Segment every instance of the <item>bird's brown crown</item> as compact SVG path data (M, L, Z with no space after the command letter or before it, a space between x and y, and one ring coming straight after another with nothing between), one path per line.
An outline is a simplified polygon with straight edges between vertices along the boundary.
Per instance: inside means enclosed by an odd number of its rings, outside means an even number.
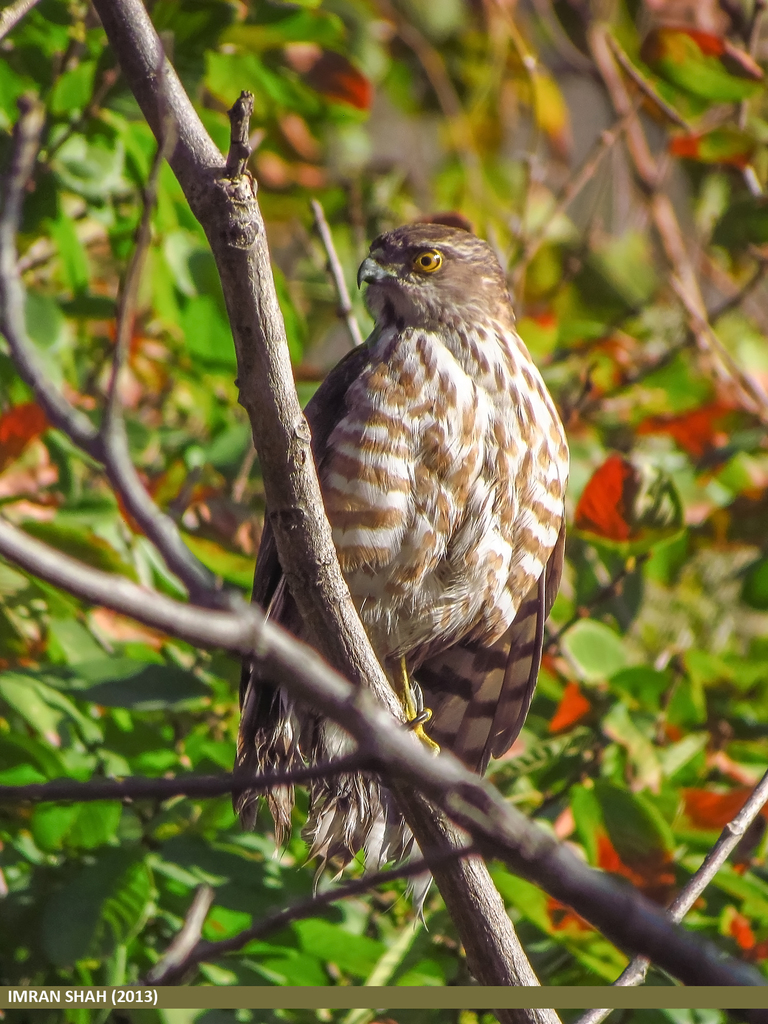
M428 223L404 226L378 236L371 245L370 254L359 268L358 283L368 282L367 304L377 322L395 321L407 326L430 327L448 323L457 318L470 323L474 317L492 315L511 322L513 317L504 274L496 256L488 244L469 232L439 224Z

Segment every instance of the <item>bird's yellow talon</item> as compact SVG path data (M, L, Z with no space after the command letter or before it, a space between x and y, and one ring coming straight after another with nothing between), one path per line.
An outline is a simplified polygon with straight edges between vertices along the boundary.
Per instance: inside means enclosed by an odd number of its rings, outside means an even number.
M394 674L395 691L406 715L406 727L414 732L433 754L440 754L440 746L428 736L422 726L432 718L431 709L421 707L408 676L405 659L401 658L397 664Z

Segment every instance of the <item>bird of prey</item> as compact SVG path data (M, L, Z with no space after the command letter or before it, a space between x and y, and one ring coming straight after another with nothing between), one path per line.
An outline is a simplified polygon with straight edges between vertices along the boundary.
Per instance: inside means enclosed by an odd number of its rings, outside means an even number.
M375 651L411 720L426 743L452 752L471 769L483 773L491 756L502 757L518 736L530 706L540 664L544 625L560 583L564 542L564 495L568 472L568 450L562 423L539 373L518 333L504 274L490 246L467 231L431 222L401 227L375 238L357 276L376 324L367 342L347 355L327 377L306 408L323 497L341 567ZM241 716L236 771L258 773L329 760L351 748L344 731L293 700L277 679L264 677L255 661L245 663L241 685ZM312 782L306 835L313 855L348 862L363 848L369 869L406 854L411 838L387 791L376 777L359 773ZM258 555L253 597L274 621L307 639L295 603L281 573L272 531L266 526ZM279 845L290 830L294 790L282 785L266 795ZM244 825L252 828L260 798L248 791L235 801Z

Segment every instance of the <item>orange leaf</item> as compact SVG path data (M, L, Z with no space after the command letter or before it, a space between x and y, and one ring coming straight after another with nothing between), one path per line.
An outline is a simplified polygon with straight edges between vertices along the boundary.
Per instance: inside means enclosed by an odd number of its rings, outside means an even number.
M728 928L728 932L735 940L738 946L743 950L751 950L755 945L755 937L748 919L742 914L735 910L730 920Z
M610 540L622 541L630 538L632 528L629 519L632 501L638 486L638 473L630 463L614 453L595 472L588 482L578 503L575 516L576 528L591 532Z
M687 788L682 791L686 815L694 826L703 829L721 829L736 816L743 806L751 792L750 787L737 787L725 793L717 793L705 789Z
M547 897L546 910L553 931L588 931L593 930L592 926L571 908L552 897Z
M678 415L650 417L637 427L637 434L651 434L664 433L673 437L680 447L696 458L701 457L707 450L720 445L727 440L727 435L722 426L722 419L732 411L732 407L722 402L713 402L692 411Z
M0 416L0 471L5 468L19 456L29 442L48 428L48 422L44 412L35 402L19 404Z
M625 877L637 888L644 892L647 897L655 902L666 903L670 892L675 883L675 877L671 865L671 856L665 851L629 866L622 860L607 834L602 830L597 833L597 865L604 870Z
M549 733L555 733L566 729L580 720L592 709L589 701L582 693L577 683L572 681L567 684L559 704L549 724Z
M341 54L331 51L324 51L305 74L306 83L331 100L344 103L362 110L370 110L373 94L371 82Z

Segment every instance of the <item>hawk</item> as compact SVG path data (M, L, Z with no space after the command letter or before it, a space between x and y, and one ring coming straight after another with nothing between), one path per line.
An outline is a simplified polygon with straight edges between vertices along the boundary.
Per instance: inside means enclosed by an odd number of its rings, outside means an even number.
M467 231L433 223L405 226L378 236L358 272L358 284L367 283L367 304L376 324L366 344L348 354L327 377L305 409L324 501L342 571L371 643L417 732L430 747L450 750L473 771L484 773L490 757L502 757L518 736L530 706L540 664L544 625L560 583L564 542L564 496L568 472L568 450L562 423L542 379L518 333L504 274L490 246ZM351 749L345 732L294 701L278 680L263 677L256 662L244 663L236 771L285 770L330 759ZM312 782L306 837L322 863L337 855L345 864L363 848L368 869L405 855L412 840L388 793L376 777L359 773ZM297 609L280 569L273 535L267 523L258 554L253 598L272 618L300 637L306 636ZM279 845L290 830L293 790L283 785L266 795ZM246 791L234 803L245 827L253 827L260 798Z

